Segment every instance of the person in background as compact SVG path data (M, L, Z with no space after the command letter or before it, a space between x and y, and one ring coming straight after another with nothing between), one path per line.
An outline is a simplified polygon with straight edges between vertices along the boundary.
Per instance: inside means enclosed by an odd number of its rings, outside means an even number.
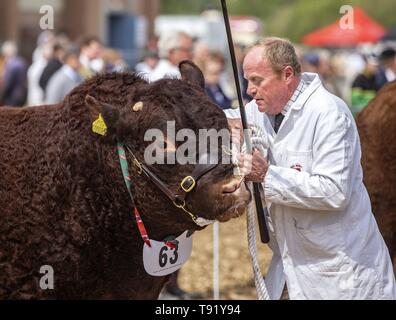
M146 44L146 50L149 51L154 52L158 52L158 48L159 36L155 35L153 35L153 36L149 38Z
M342 94L341 93L337 85L335 69L333 65L333 62L331 57L328 53L324 52L323 52L320 57L318 72L321 81L324 87L330 92L335 95L339 96Z
M102 59L104 64L104 68L103 71L106 72L120 72L124 71L128 69L128 65L127 64L124 60L121 52L117 50L110 48L105 48L103 51L102 55Z
M242 154L239 159L246 180L262 184L268 212L266 216L273 255L265 280L271 299L280 299L287 289L290 299L396 299L396 286L390 256L371 209L370 198L364 185L361 163L361 149L357 128L351 112L345 102L324 88L317 73L302 73L293 45L287 40L273 37L262 39L247 52L243 67L245 76L248 81L248 93L254 100L245 107L248 123L260 126L268 141L268 157L255 150L252 155Z
M376 74L376 83L377 91L381 89L387 82L390 82L396 79L396 51L392 48L387 48L381 53L379 58L380 62L380 66Z
M146 76L153 72L153 71L156 67L159 61L159 57L157 51L147 50L144 54L143 59L142 61L135 65L135 72L136 72L145 76Z
M184 32L174 32L161 35L158 44L160 58L161 58L154 70L148 75L149 81L155 81L162 78L167 77L175 77L180 78L180 73L178 67L179 63L184 60L192 60L193 42L191 36Z
M64 64L51 78L48 83L46 91L46 104L56 104L62 101L67 94L75 87L80 84L83 80L78 71L81 66L79 58L79 51L77 47L72 46L65 50L64 59Z
M220 78L224 70L224 59L223 55L219 52L210 53L203 66L203 72L205 79L205 90L210 99L222 109L226 109L231 108L232 101L226 95L222 89L220 85Z
M301 63L302 71L305 72L315 73L319 75L321 81L323 86L330 92L334 94L339 95L339 91L335 83L335 77L333 67L331 61L330 56L323 51L320 55L315 52L308 52L302 55Z
M241 44L235 44L234 48L238 70L238 74L241 87L243 103L246 104L251 101L251 97L247 94L247 91L248 81L244 78L243 73L243 67L242 69L243 62L245 55L245 46Z
M351 109L354 116L359 112L365 107L366 107L371 100L375 97L377 88L375 75L376 75L378 68L378 62L377 58L373 55L364 56L366 64L362 73L360 73L352 83L351 98Z
M103 61L101 58L103 47L101 42L98 37L90 36L83 39L80 49L81 50L80 57L80 61L81 67L79 71L84 80L90 77L99 72L103 71L104 65Z
M46 92L46 88L48 83L50 79L63 65L62 61L63 59L64 53L64 49L61 45L56 43L53 46L52 54L40 77L39 82L39 84L44 93L44 98L45 100Z
M44 93L42 89L39 84L40 77L52 54L53 42L55 38L54 33L51 31L47 30L40 33L37 40L37 46L34 51L32 55L32 64L29 66L27 74L28 88L28 93L27 102L29 106L42 105L44 102Z
M313 52L308 52L304 54L303 53L301 60L301 67L303 72L318 73L319 71L320 58L318 54Z
M196 41L195 43L194 41L193 52L193 61L202 71L204 68L205 62L206 62L210 55L210 51L209 47L207 43L203 41Z
M4 58L4 73L2 82L2 86L0 89L0 105L14 106L12 107L22 106L26 103L27 97L27 64L18 54L18 49L16 44L12 41L6 41L2 47L2 54Z

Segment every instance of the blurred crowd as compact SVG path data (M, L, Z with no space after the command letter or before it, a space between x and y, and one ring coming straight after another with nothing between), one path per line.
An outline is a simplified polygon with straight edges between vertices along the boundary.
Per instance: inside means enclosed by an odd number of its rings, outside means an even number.
M12 41L5 41L1 46L0 69L0 105L15 106L22 106L26 105L33 106L45 104L55 104L59 102L76 86L86 79L99 72L127 70L127 66L120 52L114 49L104 47L100 39L93 36L82 37L78 42L73 42L64 34L55 35L52 31L45 31L38 36L37 45L32 54L30 66L19 54L17 44Z
M235 85L228 53L213 50L202 40L193 38L185 32L171 32L149 40L139 62L133 66L128 65L123 58L122 53L115 49L105 47L99 38L91 36L84 37L77 41L72 41L64 34L55 34L50 31L45 31L37 38L37 46L32 54L30 65L18 54L18 45L11 41L6 41L1 45L0 66L0 105L15 106L30 106L59 103L75 86L96 73L112 71L136 71L151 82L166 76L179 77L178 63L184 59L193 60L201 69L205 75L207 95L221 108L227 109L237 105ZM301 62L303 72L314 72L319 74L326 88L331 92L344 99L351 108L355 115L364 108L384 84L395 79L396 69L396 51L391 47L384 48L376 54L355 49L334 50L305 48L300 47L298 52ZM246 81L243 76L241 67L246 49L243 45L236 44L235 49L244 103L251 99L246 93Z
M303 71L318 73L323 83L327 90L345 100L350 107L352 112L355 116L372 100L380 89L388 82L395 80L396 70L396 51L391 47L386 47L381 50L379 54L374 53L374 47L363 53L362 50L355 49L331 51L327 50L323 50L315 52L309 51L300 55Z

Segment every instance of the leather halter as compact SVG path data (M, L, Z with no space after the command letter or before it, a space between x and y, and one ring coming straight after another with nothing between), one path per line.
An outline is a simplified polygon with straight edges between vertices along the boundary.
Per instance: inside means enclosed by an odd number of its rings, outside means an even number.
M177 193L172 192L164 182L155 174L143 163L139 162L138 160L129 146L125 145L126 148L133 158L133 163L138 169L138 174L144 173L147 178L173 203L176 207L181 209L190 215L195 223L201 226L214 222L203 218L198 217L190 212L185 208L187 195L196 187L197 181L207 173L214 169L219 163L211 164L202 164L198 163L191 174L183 178L179 185L179 188Z

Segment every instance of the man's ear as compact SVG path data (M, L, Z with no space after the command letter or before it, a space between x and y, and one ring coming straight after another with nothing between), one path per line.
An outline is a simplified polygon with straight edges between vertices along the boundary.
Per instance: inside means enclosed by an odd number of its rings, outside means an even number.
M294 75L294 71L292 67L291 66L287 66L284 70L284 75L283 75L285 80L291 80Z
M179 68L181 75L182 79L198 86L203 90L204 90L205 86L205 82L203 74L199 68L199 67L195 65L192 61L186 60L183 61L179 63Z
M109 130L115 129L117 127L117 123L119 119L119 110L114 107L106 103L100 102L92 96L87 95L85 99L85 103L88 108L91 121L93 122L99 118L99 114L101 114L104 121L106 125Z

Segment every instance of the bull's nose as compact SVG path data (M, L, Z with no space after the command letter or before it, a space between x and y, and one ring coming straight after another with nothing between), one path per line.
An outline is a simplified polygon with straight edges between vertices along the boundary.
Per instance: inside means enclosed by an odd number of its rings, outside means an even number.
M240 186L243 180L243 179L242 179L238 177L234 178L229 182L223 185L221 190L223 194L224 193L232 193L239 189Z

